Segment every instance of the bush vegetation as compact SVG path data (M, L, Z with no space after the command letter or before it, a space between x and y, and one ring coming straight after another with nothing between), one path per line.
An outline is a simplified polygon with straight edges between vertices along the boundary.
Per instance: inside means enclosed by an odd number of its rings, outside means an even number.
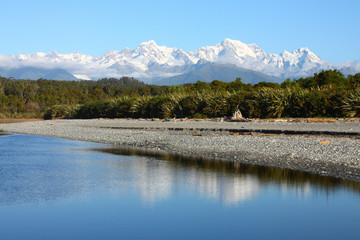
M211 118L231 116L238 108L245 118L269 118L292 117L296 118L319 117L360 117L360 73L346 77L340 72L336 70L328 70L317 73L310 77L291 80L287 79L281 84L263 82L253 85L243 83L240 78L228 83L216 80L209 83L199 81L193 84L186 84L179 86L159 86L147 85L132 78L124 77L120 79L103 79L96 81L56 81L40 79L35 81L0 78L0 117L37 117L42 116L46 119L61 118L181 118Z

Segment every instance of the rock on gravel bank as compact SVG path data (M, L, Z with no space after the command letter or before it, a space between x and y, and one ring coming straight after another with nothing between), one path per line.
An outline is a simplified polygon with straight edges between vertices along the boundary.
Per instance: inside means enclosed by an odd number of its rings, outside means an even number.
M315 123L293 122L215 122L209 121L193 122L173 122L126 120L106 120L94 119L92 120L59 120L30 122L6 124L1 124L0 129L9 132L57 137L71 139L97 142L128 146L154 149L154 150L186 155L223 159L266 166L271 166L298 170L346 179L360 181L360 122L335 122ZM291 133L289 135L280 133Z

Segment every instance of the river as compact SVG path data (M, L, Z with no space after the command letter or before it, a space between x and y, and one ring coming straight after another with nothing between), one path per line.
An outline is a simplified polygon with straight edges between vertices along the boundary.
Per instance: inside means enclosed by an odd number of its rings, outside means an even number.
M109 145L30 135L12 134L0 136L0 239L195 239L360 239L360 183L281 169L251 166L237 163L198 158L186 158L174 155L143 150L116 147Z

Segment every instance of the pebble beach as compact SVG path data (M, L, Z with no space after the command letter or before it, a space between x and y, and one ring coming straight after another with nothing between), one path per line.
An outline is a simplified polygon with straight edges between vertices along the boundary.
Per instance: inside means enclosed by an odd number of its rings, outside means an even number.
M290 121L275 121L271 122L263 121L229 122L210 120L206 121L154 120L112 119L92 119L90 120L58 120L23 122L17 123L0 124L0 130L5 132L48 136L69 139L103 143L126 147L144 148L156 151L195 157L214 158L229 161L297 170L360 182L360 121L332 121L326 122Z

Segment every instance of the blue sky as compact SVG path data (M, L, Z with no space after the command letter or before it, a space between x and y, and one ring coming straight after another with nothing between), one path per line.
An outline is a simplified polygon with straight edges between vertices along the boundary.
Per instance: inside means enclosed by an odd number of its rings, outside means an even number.
M179 47L186 51L193 50L205 45L214 45L226 38L236 39L246 43L256 43L268 53L279 53L285 50L291 51L303 47L308 47L323 59L327 61L338 62L360 60L360 19L359 14L360 0L271 0L254 0L250 1L232 0L196 0L168 1L159 0L143 1L135 0L127 1L117 0L80 1L72 0L53 1L31 0L5 0L0 5L2 19L0 23L0 54L6 55L24 53L57 51L61 53L79 52L95 56L103 55L107 50L121 50L126 47L134 49L142 42L154 39L158 45L165 45L169 47Z

